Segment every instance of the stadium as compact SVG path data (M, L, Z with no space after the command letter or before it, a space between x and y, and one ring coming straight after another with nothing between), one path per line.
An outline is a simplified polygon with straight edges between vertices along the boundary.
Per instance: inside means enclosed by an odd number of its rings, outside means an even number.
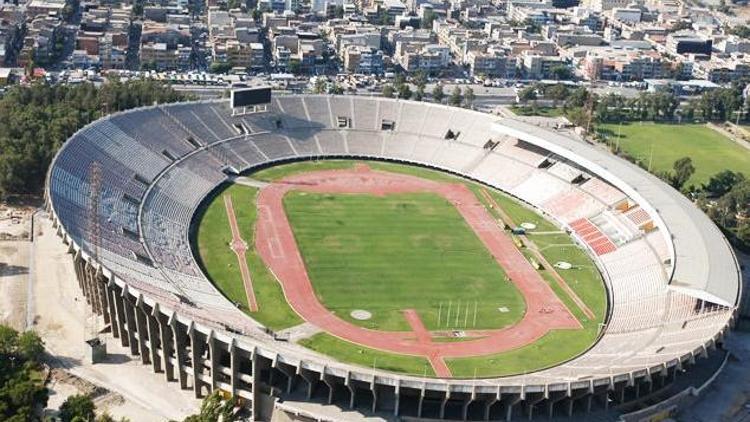
M225 99L139 108L92 122L69 139L52 162L46 188L47 206L57 231L72 255L80 288L113 337L156 372L199 397L217 389L240 398L256 420L501 420L578 416L639 400L696 371L720 344L734 320L741 293L740 269L729 244L716 226L686 198L654 176L604 150L568 136L511 119L436 104L353 96L292 95L274 97L266 106L238 109Z

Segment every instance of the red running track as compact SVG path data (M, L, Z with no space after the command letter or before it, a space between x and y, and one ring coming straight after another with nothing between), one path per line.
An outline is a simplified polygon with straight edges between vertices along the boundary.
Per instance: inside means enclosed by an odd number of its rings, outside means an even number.
M353 170L326 170L291 176L261 189L258 196L258 214L255 241L260 256L280 281L287 300L294 310L306 321L335 336L363 346L395 353L428 357L432 361L447 358L487 355L518 348L534 342L553 329L579 329L581 325L534 268L529 263L470 190L463 184L443 183L401 174L373 171L363 165ZM324 193L357 193L382 195L393 193L430 192L441 195L454 205L522 294L526 302L526 312L518 324L499 330L493 330L489 336L474 341L437 343L420 340L422 333L408 332L378 331L357 326L341 319L330 312L317 298L282 203L284 195L291 190ZM437 373L445 372L440 368L435 368Z

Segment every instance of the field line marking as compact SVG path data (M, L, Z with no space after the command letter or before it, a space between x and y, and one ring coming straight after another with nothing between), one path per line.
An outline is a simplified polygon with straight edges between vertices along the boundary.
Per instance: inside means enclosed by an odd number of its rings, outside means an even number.
M232 235L232 240L230 247L235 253L237 257L241 276L246 295L249 311L256 312L258 308L250 273L247 263L246 256L247 245L241 236L233 207L231 195L225 194L223 197L227 216L229 221L230 228Z

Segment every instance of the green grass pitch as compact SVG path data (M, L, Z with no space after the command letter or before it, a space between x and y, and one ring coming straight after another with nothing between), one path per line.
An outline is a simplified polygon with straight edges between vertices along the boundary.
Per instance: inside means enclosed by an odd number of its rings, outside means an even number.
M257 189L241 185L231 185L220 192L199 217L200 222L196 237L199 261L208 277L229 300L240 304L240 308L261 323L274 330L278 330L296 325L303 322L287 303L280 285L266 267L256 252L254 246L254 225L256 217L256 201ZM249 312L244 286L242 282L236 255L229 247L232 237L223 199L224 193L232 196L235 212L242 238L248 243L246 258L251 274L256 299L260 305L258 311L253 313Z
M444 197L431 193L394 194L383 196L344 194L316 194L301 192L289 192L284 199L284 205L317 295L323 304L342 318L356 324L380 330L407 331L411 329L401 313L406 309L416 309L427 329L484 329L501 328L517 322L524 315L525 307L522 296L455 208ZM350 312L361 308L372 313L372 319L360 322L350 317ZM501 306L509 309L505 314L497 310Z
M539 271L584 326L584 330L556 330L534 343L519 349L493 355L446 360L454 376L463 378L501 376L530 372L554 365L580 354L596 339L607 309L606 292L600 276L589 256L572 242L571 238L529 207L501 193L487 189L494 198L515 221L536 223L537 229L529 235L541 249L546 258L552 263L562 260L574 264L574 269L559 273L596 314L595 320L589 320L575 307L570 298L556 286L547 270ZM252 247L254 233L256 189L234 184L224 191L232 195L243 238L249 243L248 259L260 311L249 315L268 327L277 330L293 326L302 322L286 302L279 284L267 270ZM228 247L231 236L222 199L218 195L203 211L195 239L202 264L209 277L228 298L246 308L245 296L234 254ZM425 358L413 356L398 355L371 349L339 339L326 333L321 333L300 341L301 345L341 361L367 367L422 376L435 376ZM382 328L406 329L405 322L397 311L402 306L431 308L431 300L405 301L397 306L379 299L390 310L382 314L373 309L372 300L356 306L347 302L345 295L323 294L324 302L347 320L351 309L364 308L373 312L375 318L370 323L384 324ZM356 162L343 160L301 162L269 168L250 175L255 179L273 181L295 173L328 169L351 168ZM346 217L369 218L371 208L382 216L398 216L398 203L405 199L388 196L381 198L354 195L350 198L341 198L348 195L335 195L335 200L321 198L325 201L338 203L343 199L376 203L346 204L366 207L367 213L358 208ZM402 173L444 182L466 183L483 203L479 185L448 174L417 167L381 162L366 162L372 169ZM417 198L421 206L424 199L432 206L424 208L419 224L427 224L434 207L441 212L458 212L451 206L442 202L441 198L426 193L427 198ZM470 259L484 261L482 265L488 273L502 274L502 269L475 254ZM289 197L293 201L314 201L313 194L292 193ZM434 262L434 253L439 253L442 243L436 240L432 242L431 255L424 258ZM468 227L456 227L464 236L479 242ZM429 328L433 328L436 318L424 317L422 313L430 314L428 309L420 312ZM327 297L341 301L338 310L325 301ZM452 224L466 224L459 215L453 215ZM434 341L472 341L467 339L438 338ZM405 203L406 208L415 206L414 197ZM415 227L408 227L411 234L423 234ZM414 289L411 294L418 296L423 294L422 290ZM294 228L299 243L299 225L295 223ZM326 248L337 246L333 238ZM462 312L459 323L463 323L466 314ZM356 231L364 230L366 225L362 224ZM300 209L300 216L310 212ZM337 227L337 237L344 238ZM418 269L414 274L431 269ZM369 235L362 240L370 243ZM459 242L473 242L465 238ZM478 248L485 251L481 243ZM450 287L446 280L444 287ZM362 298L368 295L359 293Z
M750 153L744 148L704 125L690 124L679 125L648 123L631 123L622 125L612 124L599 125L599 131L613 141L617 140L620 133L619 144L621 149L640 161L647 169L651 161L651 171L670 171L675 160L685 157L691 157L696 171L687 184L699 185L708 181L711 176L726 169L737 171L750 175Z

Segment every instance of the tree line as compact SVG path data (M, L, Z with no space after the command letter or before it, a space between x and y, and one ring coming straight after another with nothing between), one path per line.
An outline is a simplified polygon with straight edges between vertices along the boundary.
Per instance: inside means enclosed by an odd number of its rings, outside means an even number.
M412 84L417 88L413 91L409 83L408 83L404 74L397 74L394 79L394 83L384 85L382 89L381 95L386 98L395 98L419 101L423 101L428 97L425 91L427 83L427 73L418 70L412 78ZM471 108L476 97L475 93L471 87L467 87L462 90L460 86L455 86L449 95L445 94L444 87L441 83L437 83L433 88L430 94L432 101L440 103L446 100L449 105L457 107L464 107Z
M112 79L98 87L89 83L77 85L51 85L43 83L36 83L29 86L15 86L8 90L0 101L0 151L0 199L9 195L38 194L42 191L47 170L52 158L67 139L86 124L110 113L141 106L184 100L185 96L175 91L167 85L154 81L132 81L124 83Z

